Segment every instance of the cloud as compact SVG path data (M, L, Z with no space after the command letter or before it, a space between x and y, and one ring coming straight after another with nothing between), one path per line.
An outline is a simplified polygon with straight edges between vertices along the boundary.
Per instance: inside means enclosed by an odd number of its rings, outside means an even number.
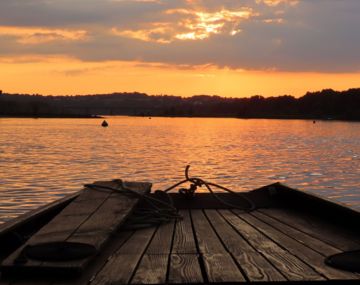
M0 26L0 36L10 36L16 38L16 41L21 44L38 44L50 42L55 41L72 41L85 40L87 32L83 30L73 30L57 29L35 28L14 27L4 26Z
M251 8L243 8L235 10L227 10L223 8L221 10L213 12L199 11L187 9L172 9L164 11L165 14L170 15L176 15L179 19L175 22L157 22L148 24L145 29L123 30L117 28L113 28L112 31L115 35L146 41L151 41L166 44L178 40L202 40L210 37L211 35L223 33L233 36L242 30L239 27L240 22L253 16Z
M86 61L108 61L114 60L150 63L154 62L179 66L210 65L234 69L259 70L338 72L351 72L360 70L359 50L360 46L360 16L360 1L356 0L339 1L333 0L244 0L240 1L226 0L160 0L156 1L104 0L27 0L0 1L0 38L1 44L0 55L22 56L27 54L36 55L63 55Z
M286 4L294 6L298 4L299 2L299 0L256 0L256 3L263 3L269 6L270 6L274 7L282 4Z

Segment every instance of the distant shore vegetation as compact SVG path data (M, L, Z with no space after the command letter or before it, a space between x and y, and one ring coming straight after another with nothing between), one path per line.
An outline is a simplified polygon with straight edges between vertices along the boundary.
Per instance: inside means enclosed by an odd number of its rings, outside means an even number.
M265 97L258 95L246 98L226 98L218 96L200 95L189 97L184 97L165 95L149 95L137 92L88 95L64 96L49 96L22 94L8 94L0 91L0 116L5 117L77 117L90 118L111 115L148 116L193 117L224 117L247 118L270 118L293 119L318 119L351 120L360 121L360 88L343 91L335 91L330 89L314 92L308 92L299 99L289 95L274 97Z

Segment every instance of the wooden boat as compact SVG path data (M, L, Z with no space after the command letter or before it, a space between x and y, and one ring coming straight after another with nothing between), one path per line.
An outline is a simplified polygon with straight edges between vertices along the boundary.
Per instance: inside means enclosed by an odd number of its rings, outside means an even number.
M325 263L328 256L360 248L360 225L359 212L337 203L277 183L244 193L240 197L227 193L217 194L197 193L191 197L178 193L171 193L166 197L160 192L146 194L159 209L163 205L159 201L168 202L169 196L182 218L158 225L131 229L124 222L129 221L137 210L151 207L140 195L150 192L151 184L132 182L114 186L114 182L94 183L104 187L99 189L89 186L82 190L4 224L0 227L0 240L2 264L0 284L178 284L226 283L297 284L360 284L360 274L353 271L338 269ZM91 250L81 257L63 257L68 247L57 247L59 260L54 259L54 249L46 248L44 259L30 253L34 246L53 242L71 243L90 246ZM120 191L124 186L142 194L133 196L110 190L116 187ZM251 212L240 209L248 207L248 199L257 206ZM75 246L72 250L76 253L80 249Z

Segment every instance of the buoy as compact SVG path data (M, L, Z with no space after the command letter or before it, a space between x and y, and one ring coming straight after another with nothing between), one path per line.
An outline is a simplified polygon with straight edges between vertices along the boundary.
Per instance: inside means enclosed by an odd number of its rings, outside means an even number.
M101 125L103 127L108 127L108 124L106 120L104 120Z

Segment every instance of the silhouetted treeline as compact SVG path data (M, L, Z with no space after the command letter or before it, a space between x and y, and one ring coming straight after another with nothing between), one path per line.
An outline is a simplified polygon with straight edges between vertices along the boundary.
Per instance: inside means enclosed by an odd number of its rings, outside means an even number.
M340 92L328 89L317 92L308 92L302 97L298 98L288 95L273 97L254 96L249 98L225 98L217 96L200 95L186 98L166 95L150 96L143 93L120 93L79 96L49 96L0 93L0 116L52 117L87 117L95 115L125 115L148 116L174 116L217 117L266 118L292 118L325 119L360 120L360 88Z

